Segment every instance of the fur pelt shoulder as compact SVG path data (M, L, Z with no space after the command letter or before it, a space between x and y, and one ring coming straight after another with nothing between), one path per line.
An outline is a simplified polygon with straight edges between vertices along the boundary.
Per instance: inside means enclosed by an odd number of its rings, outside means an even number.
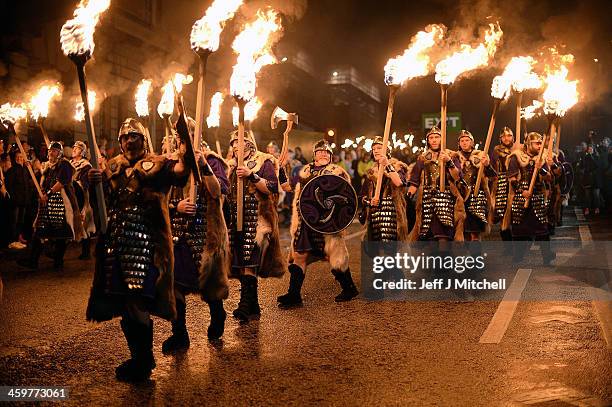
M514 151L506 157L506 165L508 166L512 157L516 157L519 165L522 168L526 167L529 163L529 162L534 160L535 158L526 153L523 149L519 149Z
M470 152L470 154L468 158L464 157L466 156L460 151L454 151L452 156L450 157L455 158L457 158L463 167L464 164L468 161L474 166L478 168L479 166L480 168L480 158L483 152L482 150L477 150L475 149Z
M249 158L244 160L245 164L252 162L256 163L252 168L248 168L255 172L259 171L266 161L272 162L274 166L277 173L279 169L279 163L277 159L273 155L259 151L256 151L253 156ZM230 172L237 166L236 158L232 158L228 163L228 168Z
M395 158L389 159L389 164L393 165L395 171L399 172L403 170L408 176L410 169L408 165L401 161ZM376 165L367 170L366 178L375 182L376 182L378 174L378 168Z
M337 175L342 177L349 181L350 181L350 177L346 171L341 167L335 164L331 163L321 170L320 170L319 174L328 174ZM304 165L300 171L299 176L300 180L305 180L309 179L313 176L312 171L313 163L309 163Z
M424 162L427 162L432 161L433 157L433 151L429 150L426 150L426 151L420 154L416 159ZM445 151L451 158L455 152L454 151L449 149L445 149Z

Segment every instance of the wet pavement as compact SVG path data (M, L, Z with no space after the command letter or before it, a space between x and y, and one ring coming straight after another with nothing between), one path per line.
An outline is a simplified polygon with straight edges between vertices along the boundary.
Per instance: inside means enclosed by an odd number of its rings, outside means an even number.
M86 323L84 315L92 274L93 261L79 261L76 247L67 252L65 271L55 272L45 258L39 272L23 271L5 257L2 261L4 299L0 309L0 385L47 386L69 386L70 398L65 404L80 405L390 405L612 405L612 350L605 338L605 319L611 303L597 308L587 295L584 300L519 302L500 343L479 343L500 302L426 302L392 301L372 302L359 298L349 303L337 304L332 299L340 291L325 262L310 267L303 288L304 307L285 311L276 307L276 296L285 292L289 279L260 281L261 320L243 326L229 317L222 341L211 343L206 339L208 308L195 295L188 298L187 323L191 338L191 349L174 357L161 355L161 342L170 335L170 323L155 318L154 349L157 365L150 382L133 385L116 382L113 368L128 357L128 351L117 320L100 324ZM561 289L589 290L570 274L532 275L524 290ZM584 239L579 226L583 223L572 210L566 211L565 228L558 229L557 238ZM359 224L350 227L349 253L360 254ZM232 311L238 303L238 283L232 280L230 299L225 302L225 310ZM602 220L590 227L598 238L609 239L609 229ZM571 254L558 258L558 267L573 267ZM351 268L358 281L360 256L351 257Z

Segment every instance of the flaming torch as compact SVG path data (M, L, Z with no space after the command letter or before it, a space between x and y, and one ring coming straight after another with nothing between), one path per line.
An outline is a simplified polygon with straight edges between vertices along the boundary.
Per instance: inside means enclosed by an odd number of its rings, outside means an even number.
M19 137L14 127L16 122L27 117L27 110L22 106L15 106L7 103L0 106L0 122L8 127L8 129L13 131L17 145L25 160L27 169L41 199L44 197L40 186L31 166L27 160L27 155L23 147Z
M430 58L427 52L438 42L442 39L446 28L442 25L433 24L426 27L424 31L420 31L412 38L410 46L405 50L403 54L389 60L384 68L385 74L385 82L389 89L389 98L383 138L383 150L382 154L386 155L389 142L389 136L392 119L394 103L397 92L403 83L414 78L429 75L431 66ZM374 197L379 197L382 186L382 181L384 173L384 169L381 165L378 171Z
M244 29L234 40L233 49L239 55L230 80L230 90L239 108L238 127L237 166L244 166L244 157L245 105L254 97L256 86L256 75L263 66L277 62L270 53L273 37L281 28L280 18L274 10L263 11L259 10L254 21L246 25ZM243 179L238 176L237 183L237 231L241 232L243 225Z
M210 105L209 115L206 120L208 129L215 128L215 141L217 152L221 157L222 153L220 143L218 137L218 133L220 125L220 118L221 108L224 98L223 94L220 92L216 92L211 99L211 107Z
M446 148L446 140L447 126L446 122L447 112L447 97L448 87L462 74L468 71L487 65L489 61L495 54L503 33L498 23L494 24L489 24L489 28L485 33L485 41L477 46L473 47L467 44L462 44L460 50L439 62L436 66L436 70L435 81L441 85L441 152ZM445 192L445 170L440 170L440 191ZM439 164L440 168L443 168L443 164L440 159Z
M546 89L543 95L544 103L544 113L547 114L549 121L548 142L547 155L552 158L553 137L557 125L570 108L577 103L579 94L577 89L578 81L569 81L567 78L569 71L565 65L561 65L558 70L548 73L544 81L546 85ZM529 197L532 195L537 175L537 171L533 171L532 177L529 188ZM543 160L543 155L547 140L545 138L540 155L540 160ZM526 198L524 207L527 208L531 198ZM570 61L574 59L567 58L566 60ZM559 139L556 143L559 144Z
M145 136L149 151L152 155L154 153L154 149L151 137L149 132L148 125L149 109L148 98L151 91L152 81L147 79L143 79L139 84L136 90L135 97L135 109L138 116L144 120L145 124L144 126L145 130Z
M200 140L204 118L205 81L207 60L210 54L218 49L220 44L220 36L227 21L232 18L242 3L242 0L215 0L206 11L205 15L194 23L190 37L191 47L198 56L200 61L199 68L199 76L197 88L196 119L196 124L194 136L194 144L196 149L200 147Z
M31 111L32 118L37 122L47 146L51 143L43 123L44 119L48 116L50 103L53 98L61 95L61 89L59 84L55 84L53 85L43 85L38 91L30 100L29 106Z
M495 77L492 84L491 94L494 99L493 108L490 120L490 122L484 147L481 158L488 153L489 150L493 132L495 127L496 117L501 101L508 97L511 89L511 82L508 77L501 75ZM480 187L484 171L484 166L480 164L474 188L474 196L477 197L480 191Z
M258 98L260 97L256 96L244 105L244 118L245 124L248 123L248 127L250 127L251 122L255 120L260 110L263 106L263 102ZM235 105L232 110L232 118L233 124L236 128L239 124L239 108Z
M532 105L521 108L521 119L523 123L522 125L524 133L527 133L526 122L534 117L541 115L540 114L541 110L543 106L543 102L534 99Z
M173 152L174 134L170 120L170 118L174 111L174 86L171 79L162 88L162 96L159 104L157 108L158 115L163 119L165 126L165 136L167 152L171 153Z
M82 101L77 101L75 108L75 112L74 119L79 122L85 121L85 114L86 116L84 105ZM97 96L96 92L92 90L87 90L89 110L90 112L94 110L96 101L96 96Z
M525 57L514 57L506 67L503 76L508 77L511 81L512 88L516 94L516 133L515 146L520 145L521 123L521 108L523 91L529 89L536 89L540 88L542 84L538 75L532 71L533 67L536 63L535 59L529 56Z
M63 52L74 62L76 66L84 109L85 121L89 144L92 148L91 161L92 168L96 169L100 168L98 159L99 153L92 120L89 108L87 86L84 68L86 63L93 56L94 46L93 36L101 14L110 7L110 0L81 0L74 13L74 18L66 22L61 29L60 40ZM105 234L107 226L107 216L102 184L98 182L95 186L95 193L98 211L100 231Z

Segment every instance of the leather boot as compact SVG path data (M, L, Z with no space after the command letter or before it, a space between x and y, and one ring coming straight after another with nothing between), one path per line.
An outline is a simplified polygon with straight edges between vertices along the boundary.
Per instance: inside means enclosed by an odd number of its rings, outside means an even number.
M258 302L257 281L257 277L249 275L244 275L240 277L241 285L241 294L239 303L237 309L233 311L233 316L243 322L247 322L252 319L259 319L261 312Z
M335 302L344 302L349 301L356 297L359 293L356 286L353 281L349 268L344 272L337 270L332 270L332 274L336 277L335 278L339 283L342 289L341 293L335 297Z
M144 381L150 378L152 370L156 366L152 350L153 340L153 321L149 319L148 325L144 325L132 320L122 319L121 326L127 341L130 350L131 358L117 367L115 371L117 379L121 381L130 382Z
M176 302L177 316L176 320L172 321L172 335L163 342L162 347L162 353L168 354L188 349L190 345L190 341L186 326L186 303L177 297Z
M290 278L288 291L287 294L282 295L277 297L277 301L279 302L279 307L284 308L284 307L289 308L290 307L302 305L301 289L303 282L305 278L305 274L301 268L301 267L295 264L290 264L289 267Z
M216 300L208 303L210 311L210 318L211 316L210 324L207 331L207 335L210 340L214 340L219 339L223 335L224 331L226 316L227 315L223 307L223 300Z

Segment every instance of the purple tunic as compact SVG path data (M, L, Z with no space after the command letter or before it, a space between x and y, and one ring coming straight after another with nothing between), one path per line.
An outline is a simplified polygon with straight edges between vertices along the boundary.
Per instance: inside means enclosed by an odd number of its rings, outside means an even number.
M174 246L174 269L175 285L189 292L196 292L199 288L199 274L193 256L192 250L188 244L184 235ZM222 195L227 195L229 191L229 182L224 167L219 158L209 155L206 160L216 178L219 182Z

